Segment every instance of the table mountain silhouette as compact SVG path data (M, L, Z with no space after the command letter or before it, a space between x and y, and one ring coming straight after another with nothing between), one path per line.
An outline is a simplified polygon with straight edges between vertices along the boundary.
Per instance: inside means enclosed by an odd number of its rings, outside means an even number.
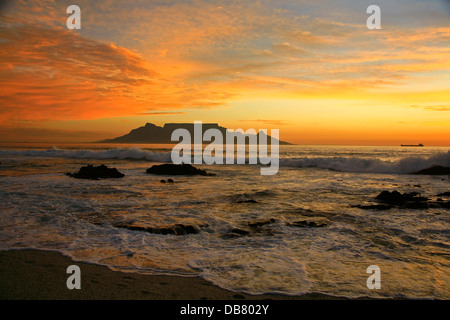
M194 134L194 123L168 123L161 127L148 122L146 125L132 130L127 134L116 138L99 141L101 143L140 143L163 144L174 144L179 142L177 141L171 141L171 136L173 131L180 128L187 129L190 133L193 142ZM209 129L218 129L222 134L225 142L226 133L228 129L224 127L220 126L216 123L202 123L202 134ZM292 144L284 141L279 141L279 145L290 145ZM260 135L265 135L264 131L257 132L258 140ZM270 144L270 136L267 136L267 143ZM248 138L245 143L249 143Z

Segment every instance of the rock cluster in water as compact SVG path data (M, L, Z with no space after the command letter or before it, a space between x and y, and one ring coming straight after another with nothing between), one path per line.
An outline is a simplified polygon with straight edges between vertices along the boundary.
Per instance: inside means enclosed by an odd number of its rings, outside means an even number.
M433 166L416 172L414 172L414 174L427 175L450 175L450 167L437 166Z
M98 166L94 167L93 165L88 165L80 168L78 172L72 173L66 173L68 176L79 179L88 179L95 180L111 178L121 178L125 176L124 174L120 172L115 168L108 168L107 166L103 165Z
M418 209L439 208L450 209L450 201L446 201L440 198L435 201L431 201L429 198L421 196L421 194L417 192L403 193L396 191L382 191L379 195L375 197L375 199L383 204L359 205L351 206L363 209L384 210L388 210L393 208L410 209ZM450 195L449 191L436 195L439 197L444 197Z
M208 173L204 170L196 168L189 164L179 164L181 165L173 164L164 164L160 165L155 165L145 171L147 174L164 175L193 175L210 176L214 176L214 174Z
M208 224L184 224L180 223L171 225L155 226L146 226L125 222L116 224L113 227L127 229L133 231L138 231L164 235L175 235L179 236L183 235L196 234L200 233L205 227L207 232L212 232L207 228ZM271 218L246 221L242 226L230 228L219 236L223 239L232 239L237 237L257 235L272 236L274 235L274 231L270 226L279 222L277 219ZM328 220L317 221L313 219L306 219L290 222L284 222L283 224L290 227L305 228L321 228L327 226L329 222Z

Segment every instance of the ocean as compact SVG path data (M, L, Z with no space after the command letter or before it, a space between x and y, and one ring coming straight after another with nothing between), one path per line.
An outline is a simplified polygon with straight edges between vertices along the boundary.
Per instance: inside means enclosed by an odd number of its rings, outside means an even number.
M170 161L171 145L63 144L2 143L0 147L0 250L29 248L58 251L77 261L84 261L107 266L114 270L147 274L164 274L203 278L225 289L253 294L274 293L293 295L320 293L339 297L408 298L427 298L450 299L450 209L441 208L409 209L395 207L388 210L363 209L356 206L375 204L374 198L382 191L417 192L436 201L438 194L450 191L449 176L414 175L410 173L435 165L450 166L450 151L448 147L338 146L280 146L280 168L276 175L262 176L258 165L194 165L216 176L156 176L145 173L148 167ZM88 180L75 179L66 175L88 164L115 167L126 176L120 179ZM153 228L176 224L195 225L201 232L185 235L159 234L117 227L123 225ZM369 289L367 267L377 265L381 272L381 289ZM171 177L175 183L160 183Z

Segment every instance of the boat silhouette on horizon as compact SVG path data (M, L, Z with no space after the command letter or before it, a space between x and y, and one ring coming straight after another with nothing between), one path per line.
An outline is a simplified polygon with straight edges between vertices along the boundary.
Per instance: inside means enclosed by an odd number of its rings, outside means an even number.
M403 144L400 146L405 147L423 147L425 146L421 143L417 145L405 145Z

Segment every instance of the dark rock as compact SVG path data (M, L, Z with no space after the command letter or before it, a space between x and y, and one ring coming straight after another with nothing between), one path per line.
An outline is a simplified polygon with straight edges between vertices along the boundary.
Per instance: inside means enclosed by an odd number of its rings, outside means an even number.
M431 201L428 198L420 196L420 194L416 192L406 193L402 194L396 191L391 192L383 191L375 198L378 200L383 202L392 207L395 207L403 209L418 209L439 208L450 209L450 201L445 202L443 199L438 198L437 201ZM361 208L377 208L377 206L354 206ZM381 205L378 209L385 210ZM442 196L449 193L443 193Z
M240 235L248 235L250 232L247 230L237 228L233 228L228 232Z
M237 203L241 204L242 203L258 203L257 201L253 199L248 199L250 200L240 200L235 203Z
M300 221L296 221L291 223L288 223L288 226L298 227L315 228L323 227L327 225L327 223L325 222L311 221L304 220Z
M432 166L432 167L421 170L413 173L413 174L430 175L450 175L450 167L436 166Z
M416 202L423 201L427 201L430 199L423 197L421 197L419 193L415 192L401 194L400 192L396 191L388 192L390 191L383 191L374 199L376 199L389 204L400 205L404 204L405 202L412 201Z
M416 192L413 192L409 193L404 193L403 196L404 200L407 201L428 201L429 199L420 195L421 194Z
M174 180L172 179L168 179L168 183L174 183Z
M427 209L429 208L429 204L426 202L417 201L413 201L411 202L407 202L404 204L404 208L411 209Z
M442 199L438 199L436 202L432 202L428 203L429 207L430 208L450 209L450 201L443 201Z
M160 180L161 183L166 183L166 181L164 180Z
M441 193L436 196L443 197L450 197L450 192L443 192L445 193Z
M441 203L441 207L446 209L450 209L450 201L448 201L442 204Z
M397 191L390 192L388 191L383 191L374 199L380 200L385 202L389 202L391 203L399 201L402 199L402 195Z
M118 228L123 228L134 231L143 231L148 232L153 234L157 234L168 235L168 234L177 235L196 234L201 231L200 227L192 225L177 224L173 225L164 226L158 227L147 227L132 225L122 224L118 224L114 226Z
M87 165L89 166L81 167L79 171L74 173L66 173L66 175L76 178L81 179L92 179L94 180L110 178L121 178L125 176L125 175L121 173L115 168L109 168L104 165L102 165L95 167L91 165Z
M269 219L268 219L256 221L249 222L248 225L249 226L252 228L255 228L270 224L275 223L276 221L275 219L271 218Z
M174 164L164 164L160 165L155 165L145 171L149 174L162 175L195 175L210 176L214 176L214 174L208 173L204 170L199 169L189 164L182 164L178 165Z

